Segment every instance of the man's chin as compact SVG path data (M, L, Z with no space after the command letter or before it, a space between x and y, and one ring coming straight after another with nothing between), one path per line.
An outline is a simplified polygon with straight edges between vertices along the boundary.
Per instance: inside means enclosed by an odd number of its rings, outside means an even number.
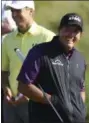
M65 48L69 49L70 51L74 46L71 44L65 44Z
M73 47L73 45L68 45L68 49L70 49L70 51Z

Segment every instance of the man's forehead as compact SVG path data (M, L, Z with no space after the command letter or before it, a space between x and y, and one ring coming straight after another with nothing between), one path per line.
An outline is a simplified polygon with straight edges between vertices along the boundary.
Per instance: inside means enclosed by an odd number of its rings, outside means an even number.
M64 27L64 28L69 29L79 29L79 26L77 25L67 25L65 26Z

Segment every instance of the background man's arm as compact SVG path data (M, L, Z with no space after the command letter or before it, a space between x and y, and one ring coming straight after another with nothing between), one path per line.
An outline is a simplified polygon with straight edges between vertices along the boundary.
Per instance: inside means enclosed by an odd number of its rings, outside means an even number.
M4 94L4 98L5 97L7 96L12 97L12 95L11 91L9 87L9 78L8 80L9 74L9 59L8 54L7 50L8 52L7 47L7 36L6 36L2 43L2 60L1 58L2 62L2 64L1 68L2 66L1 70L2 68L1 74L2 78L1 76L1 81Z
M2 71L1 74L2 75L1 79L2 77L1 81L2 87L4 94L5 98L7 96L11 98L12 97L12 93L10 88L9 85L9 79L8 81L9 72L7 71Z
M1 82L3 90L7 87L9 87L9 83L8 79L9 73L8 71L1 71L1 77L2 75L1 80Z
M8 21L9 20L4 20L5 21L2 21L1 27L1 31L2 37L5 33L6 34L12 31L12 29Z

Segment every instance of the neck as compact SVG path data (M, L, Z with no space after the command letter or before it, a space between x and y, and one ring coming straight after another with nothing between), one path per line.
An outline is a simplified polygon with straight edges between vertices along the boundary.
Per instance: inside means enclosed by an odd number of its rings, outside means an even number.
M64 46L65 52L65 53L69 53L73 48L71 48Z
M18 31L23 34L27 32L31 26L26 27L28 28L22 29L18 28Z

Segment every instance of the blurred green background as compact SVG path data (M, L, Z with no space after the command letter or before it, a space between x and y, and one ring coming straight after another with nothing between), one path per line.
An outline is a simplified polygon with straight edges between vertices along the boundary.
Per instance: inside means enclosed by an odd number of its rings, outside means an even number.
M76 47L80 50L85 57L87 64L88 64L86 76L86 98L87 114L87 120L89 123L89 1L35 1L36 10L35 14L35 18L36 22L37 22L41 25L55 32L56 34L57 32L57 28L59 24L61 17L65 14L69 12L76 12L82 16L84 21L84 30L83 35L81 40Z

